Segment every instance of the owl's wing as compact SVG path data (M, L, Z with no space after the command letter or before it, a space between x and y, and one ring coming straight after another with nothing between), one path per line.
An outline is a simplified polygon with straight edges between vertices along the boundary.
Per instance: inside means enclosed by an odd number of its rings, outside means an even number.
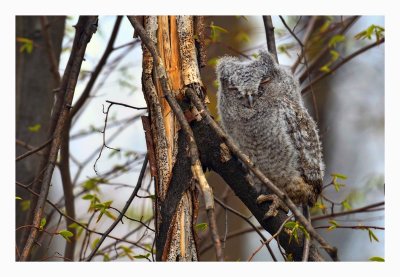
M284 115L285 122L287 126L287 130L294 145L299 154L299 166L298 170L302 173L302 177L306 183L312 186L317 196L321 192L323 177L324 165L322 161L322 150L317 131L317 126L304 107L284 97L279 104Z

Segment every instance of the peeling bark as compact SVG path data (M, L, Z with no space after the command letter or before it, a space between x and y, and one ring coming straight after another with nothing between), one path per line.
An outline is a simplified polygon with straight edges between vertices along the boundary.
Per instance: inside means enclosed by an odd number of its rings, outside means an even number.
M143 44L143 69L142 82L144 95L149 109L150 129L145 119L143 123L146 131L147 146L153 149L148 151L154 153L154 158L150 158L150 164L156 166L156 201L155 205L156 223L156 238L157 260L170 261L196 261L198 257L195 242L193 226L197 211L197 193L189 187L193 180L189 169L184 180L180 180L179 184L172 188L170 187L173 171L179 162L179 155L188 155L186 152L188 147L183 144L177 144L181 136L184 142L184 135L178 133L179 125L163 94L162 86L159 80L165 72L158 72L153 65L153 57ZM170 87L176 98L182 98L181 92L184 88L182 69L182 62L181 47L178 32L176 16L145 16L144 21L144 26L151 39L156 45L162 62L165 67ZM170 197L166 198L168 192ZM170 192L178 192L172 194Z

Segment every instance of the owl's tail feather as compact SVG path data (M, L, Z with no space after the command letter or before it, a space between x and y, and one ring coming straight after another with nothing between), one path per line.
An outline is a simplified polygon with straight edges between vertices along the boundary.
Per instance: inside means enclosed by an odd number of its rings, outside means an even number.
M307 238L307 236L304 236L303 245L303 253L302 260L303 262L307 262L308 261L310 246L310 239ZM309 206L306 204L304 204L303 207L303 214L309 222L311 219L310 213L309 209Z

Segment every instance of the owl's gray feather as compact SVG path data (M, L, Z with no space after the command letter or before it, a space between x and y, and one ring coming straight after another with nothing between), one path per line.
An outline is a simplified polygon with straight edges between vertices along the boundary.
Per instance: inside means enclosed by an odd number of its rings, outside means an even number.
M218 108L223 128L271 181L285 191L296 204L314 204L321 190L324 168L321 145L319 139L317 127L305 108L301 96L298 83L294 78L292 74L275 62L268 52L262 51L258 60L242 61L233 57L224 57L219 60L216 71L219 82L218 99ZM253 176L253 182L259 190L261 185L259 180Z

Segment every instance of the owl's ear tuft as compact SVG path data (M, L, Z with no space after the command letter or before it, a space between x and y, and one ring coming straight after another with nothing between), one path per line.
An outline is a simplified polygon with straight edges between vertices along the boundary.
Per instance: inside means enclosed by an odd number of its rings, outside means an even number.
M232 68L233 63L240 61L238 59L238 58L230 56L225 56L218 59L216 66L216 71L219 79L221 76L231 75L230 71Z
M274 58L268 51L264 50L260 50L259 55L260 56L259 61L263 64L267 64L269 68L275 67L276 66L276 62Z

